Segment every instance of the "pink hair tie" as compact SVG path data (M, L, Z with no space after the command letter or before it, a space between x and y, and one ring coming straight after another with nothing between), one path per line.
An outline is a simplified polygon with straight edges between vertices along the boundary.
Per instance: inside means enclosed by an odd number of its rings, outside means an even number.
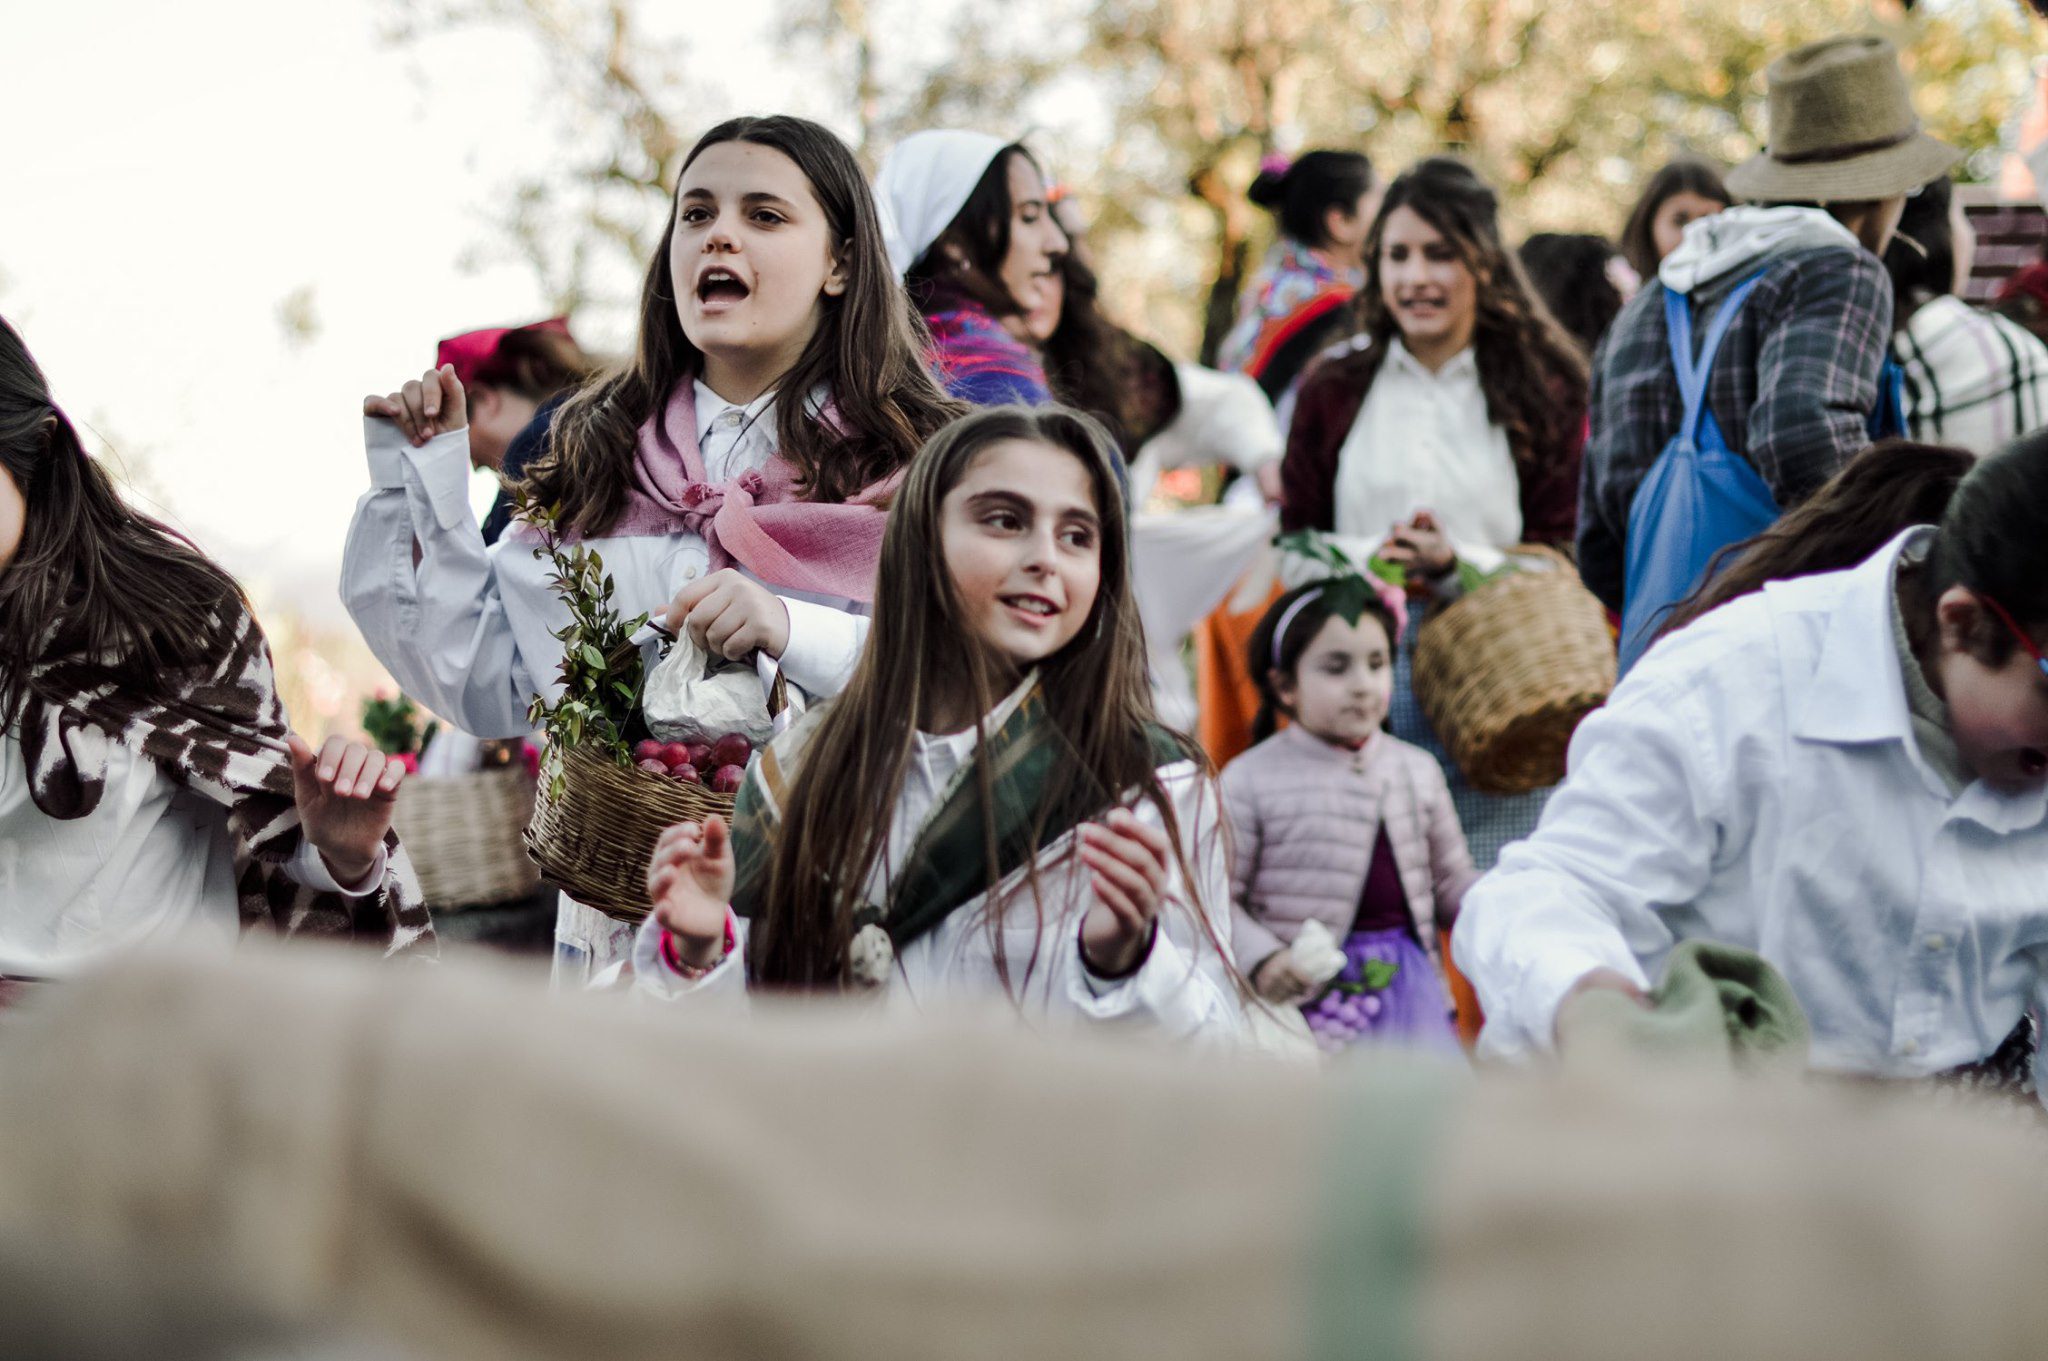
M1273 153L1262 158L1259 167L1261 172L1279 177L1284 176L1289 172L1292 166L1292 159L1280 153Z

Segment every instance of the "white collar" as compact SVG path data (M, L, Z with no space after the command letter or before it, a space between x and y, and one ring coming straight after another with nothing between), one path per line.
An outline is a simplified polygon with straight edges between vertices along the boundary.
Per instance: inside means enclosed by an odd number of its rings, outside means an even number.
M1920 762L1911 733L1911 716L1891 617L1896 562L1908 549L1919 549L1935 531L1926 525L1905 529L1876 554L1850 571L1837 608L1831 611L1816 667L1793 733L1797 738L1847 745L1897 741ZM2048 817L2048 786L2038 786L2020 795L2001 794L1975 776L1953 800L1956 812L1999 834L2029 829Z
M1820 652L1794 732L1799 738L1848 745L1896 740L1911 745L1911 719L1899 654L1893 638L1891 618L1895 565L1912 540L1932 531L1916 526L1902 532L1877 553L1852 569L1825 629Z
M774 388L761 394L751 402L743 405L730 402L724 399L706 385L701 378L693 379L696 413L697 435L700 445L709 435L715 422L727 412L738 411L743 417L737 424L744 428L759 424L770 419L776 393Z
M1397 365L1413 376L1432 382L1443 382L1477 376L1476 356L1474 348L1469 344L1434 373L1409 351L1398 334L1389 340L1387 362Z

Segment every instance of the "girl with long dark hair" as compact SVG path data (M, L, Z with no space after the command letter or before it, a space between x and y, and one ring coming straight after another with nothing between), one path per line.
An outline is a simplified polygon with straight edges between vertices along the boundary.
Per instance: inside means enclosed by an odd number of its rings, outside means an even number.
M656 912L641 932L635 977L660 994L759 987L805 991L880 988L917 1005L955 995L1002 994L1028 1013L1149 1020L1176 1034L1235 1033L1243 1023L1241 984L1229 964L1228 888L1215 782L1188 741L1159 727L1152 715L1114 452L1101 426L1076 412L1006 408L973 414L943 432L918 455L892 511L878 575L874 634L847 689L771 745L750 771L731 831L717 818L665 833L649 872Z
M1664 165L1646 182L1624 226L1619 242L1623 254L1640 279L1653 281L1663 260L1679 246L1686 227L1699 218L1713 216L1732 205L1733 198L1716 167L1702 160L1681 157Z
M729 120L705 133L684 163L669 223L645 275L634 355L562 404L523 486L538 504L552 508L564 535L600 551L622 615L649 610L718 656L769 656L787 680L814 697L836 692L858 656L887 504L915 448L957 411L923 369L913 315L888 262L873 197L849 148L818 124L780 116ZM364 406L373 487L359 505L344 564L343 594L367 640L411 696L481 738L524 735L533 696L558 693L559 630L569 619L529 533L515 532L488 549L466 510L467 447L463 389L446 366ZM632 930L564 898L557 924L557 978L569 983L624 955Z
M267 643L235 581L176 532L130 507L84 448L18 333L0 321L0 844L6 860L0 902L0 1001L14 981L62 977L108 953L190 934L230 945L241 929L354 937L393 951L433 951L432 930L417 882L389 826L403 767L366 747L333 738L317 754L291 730L277 693Z
M1045 177L1036 159L1023 146L983 134L956 130L929 130L910 135L888 153L875 189L888 214L890 256L930 335L930 364L948 394L971 405L1044 404L1051 400L1043 362L1012 326L1038 306L1070 245L1053 212Z
M1430 603L1457 595L1463 566L1487 572L1502 566L1504 551L1524 542L1567 546L1575 529L1579 459L1585 432L1588 368L1576 344L1550 316L1500 236L1496 195L1462 161L1432 157L1396 177L1368 239L1368 280L1359 297L1363 335L1308 373L1299 392L1282 470L1282 528L1321 531L1360 541L1406 573L1417 628ZM1397 678L1394 732L1441 755L1476 860L1484 869L1505 843L1533 828L1543 792L1504 798L1477 794L1440 753L1404 674ZM1401 651L1405 669L1413 642Z

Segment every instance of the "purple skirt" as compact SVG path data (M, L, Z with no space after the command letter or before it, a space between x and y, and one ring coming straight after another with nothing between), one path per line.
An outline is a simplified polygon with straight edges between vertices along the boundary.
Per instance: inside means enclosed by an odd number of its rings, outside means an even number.
M1386 1043L1455 1053L1460 1051L1452 1004L1439 970L1408 928L1393 929L1354 932L1345 942L1346 965L1323 993L1301 1009L1318 1045L1324 1052L1337 1052L1359 1043Z

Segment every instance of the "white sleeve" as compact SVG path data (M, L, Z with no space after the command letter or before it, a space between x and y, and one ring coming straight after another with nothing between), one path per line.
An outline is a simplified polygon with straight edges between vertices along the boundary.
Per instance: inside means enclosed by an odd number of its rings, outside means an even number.
M1080 1013L1094 1020L1140 1020L1171 1036L1231 1039L1247 1034L1245 1011L1231 973L1230 883L1220 800L1213 781L1188 762L1162 770L1161 778L1173 799L1195 892L1177 864L1170 872L1167 901L1163 904L1154 941L1146 958L1129 976L1113 980L1097 977L1085 964L1080 947L1080 922L1071 923L1058 946L1066 1000ZM1155 827L1164 825L1155 807L1141 799L1134 810L1142 820Z
M467 430L445 433L414 449L393 421L366 417L363 425L372 487L358 502L344 552L341 586L343 601L373 653L411 697L469 733L488 738L527 736L529 703L542 688L518 652L490 555L468 503L469 451Z
M1454 959L1475 988L1487 1019L1478 1050L1489 1056L1510 1057L1553 1048L1556 1009L1573 985L1593 969L1612 969L1645 988L1651 985L1641 961L1658 959L1676 940L1661 912L1692 905L1711 877L1717 846L1742 839L1725 759L1708 732L1697 699L1683 687L1639 677L1582 722L1570 745L1568 778L1552 797L1535 834L1504 851L1496 868L1468 889L1452 940Z
M285 873L296 882L318 891L334 892L350 898L366 897L376 892L383 884L387 866L387 847L379 845L369 871L353 885L343 885L336 880L311 842L302 836L292 856L284 865Z
M744 1007L747 997L744 958L747 922L728 911L728 928L737 943L718 964L698 979L685 978L666 963L659 950L663 929L652 914L644 919L636 932L631 953L632 987L634 996L666 1003L689 997L694 1005L715 1005L723 1008Z
M825 604L778 596L788 613L789 641L779 661L785 677L812 698L821 699L837 695L850 679L872 621L866 616L836 609Z

